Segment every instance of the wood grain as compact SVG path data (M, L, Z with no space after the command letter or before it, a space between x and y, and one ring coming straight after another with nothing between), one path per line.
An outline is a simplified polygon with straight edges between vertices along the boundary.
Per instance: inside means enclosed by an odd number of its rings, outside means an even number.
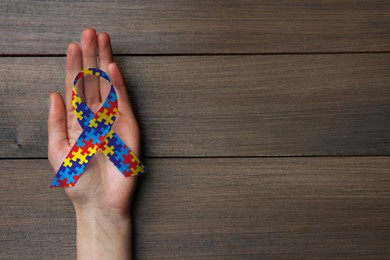
M390 161L388 157L355 157L325 158L287 158L151 159L145 161L152 171L140 178L133 207L135 259L351 259L390 259ZM75 247L75 221L72 207L61 190L50 190L48 186L53 175L47 160L0 160L1 177L0 182L0 259L74 259Z
M50 165L47 160L7 160L9 161L0 160L0 259L76 259L75 231L76 225L73 208L71 203L66 197L63 191L52 190L47 187L48 182L54 173Z
M116 59L124 73L143 132L144 141L143 148L144 156L150 157L263 156L328 155L390 155L390 87L390 54L362 54L356 55L221 56L189 57L176 56L168 57L121 57ZM64 67L64 58L24 57L20 58L1 58L0 77L4 79L0 84L0 92L2 96L0 133L0 158L46 157L47 136L46 127L48 108L48 93L54 91L62 91Z
M80 32L86 27L91 26L100 31L107 31L112 36L115 53L127 54L192 53L275 53L298 52L347 52L390 51L390 2L386 0L302 0L218 1L192 1L188 0L162 1L101 1L53 1L3 0L0 4L0 54L63 54L67 43L79 39Z

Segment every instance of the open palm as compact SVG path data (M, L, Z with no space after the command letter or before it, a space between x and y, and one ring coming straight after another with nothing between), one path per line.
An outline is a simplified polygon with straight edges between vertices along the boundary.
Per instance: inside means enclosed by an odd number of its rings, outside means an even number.
M49 134L48 151L49 160L56 172L67 154L80 135L82 130L73 112L72 103L72 89L74 77L83 68L99 68L108 73L115 87L118 97L118 114L113 129L138 157L140 152L139 146L140 138L139 128L131 107L122 75L117 65L112 62L112 52L109 36L105 33L96 34L94 29L88 28L83 31L81 39L81 47L75 41L69 44L67 52L65 86L65 104L60 94L56 93L51 94L51 105L48 123ZM114 211L121 213L127 212L136 183L136 177L125 178L113 164L99 149L88 165L85 171L74 187L64 188L67 194L75 206L95 208ZM106 80L93 76L89 76L80 80L76 87L79 95L91 110L95 113L101 106L109 93L109 86Z

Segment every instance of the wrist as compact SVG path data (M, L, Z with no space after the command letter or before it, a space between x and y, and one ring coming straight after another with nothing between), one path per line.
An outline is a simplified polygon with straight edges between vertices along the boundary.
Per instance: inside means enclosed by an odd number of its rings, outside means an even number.
M113 222L115 223L125 221L131 219L130 210L120 208L110 207L103 207L99 205L87 204L89 205L73 203L75 210L77 220L83 221L92 220L96 220L108 222Z
M131 221L130 214L123 214L123 213L110 210L106 210L96 207L82 207L75 205L77 225L77 259L131 259Z

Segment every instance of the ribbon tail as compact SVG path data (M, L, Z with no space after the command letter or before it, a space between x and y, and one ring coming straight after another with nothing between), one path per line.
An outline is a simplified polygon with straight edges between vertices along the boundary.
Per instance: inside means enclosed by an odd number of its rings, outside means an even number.
M66 187L70 187L74 186L80 177L83 172L85 168L85 165L79 165L72 171L68 168L70 167L64 167L66 166L62 165L61 166L53 180L50 186L50 188Z
M71 187L75 185L78 180L92 158L95 155L96 151L101 143L88 137L91 133L83 131L74 145L64 160L52 182L50 187Z
M147 168L146 168L126 144L122 141L118 135L111 130L110 133L106 135L105 139L100 147L102 151L120 171L125 177L134 176L148 172Z

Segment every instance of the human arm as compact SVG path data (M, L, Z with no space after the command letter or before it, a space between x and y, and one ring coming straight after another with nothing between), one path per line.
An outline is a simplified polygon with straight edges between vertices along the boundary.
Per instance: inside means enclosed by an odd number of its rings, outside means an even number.
M113 164L98 150L83 174L74 187L64 188L75 208L77 224L77 259L131 259L131 227L130 206L136 183L136 177L125 178ZM73 112L71 101L72 86L74 77L82 68L97 67L108 73L112 80L118 96L118 116L112 128L138 157L140 150L140 137L139 128L128 98L124 81L117 65L113 63L111 47L109 36L105 33L96 34L94 29L88 28L82 33L81 46L75 42L70 43L67 50L65 88L65 103L59 93L52 93L50 97L51 105L48 122L49 136L48 149L49 161L56 171L82 131L80 126ZM106 81L92 76L83 78L76 86L80 96L92 111L96 112L104 101L110 90Z

